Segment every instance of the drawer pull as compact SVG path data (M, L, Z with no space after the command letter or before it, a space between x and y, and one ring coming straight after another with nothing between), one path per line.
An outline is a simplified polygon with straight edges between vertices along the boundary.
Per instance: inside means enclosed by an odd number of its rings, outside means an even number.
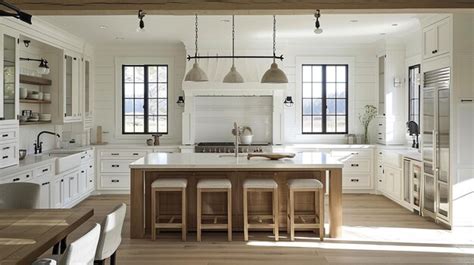
M359 167L359 164L351 164L351 167Z
M113 168L117 168L121 166L118 165L112 165Z
M29 178L31 176L28 174L24 177Z
M3 134L2 137L4 138L9 136L9 134Z
M384 139L379 137L378 140L382 140Z
M349 181L354 182L359 182L359 179L352 179Z
M8 156L3 156L2 159L8 159L10 157Z
M42 170L42 172L46 172L50 169L46 168Z
M10 147L4 147L3 150L7 150L11 148Z
M94 166L90 165L89 168L92 168Z
M42 186L49 185L51 183L49 182L44 182L46 183L42 183Z
M352 152L354 153L351 153L351 155L358 155L360 153L356 152Z
M87 157L85 156L81 156L81 159L85 159Z
M139 153L133 153L134 157L135 156L139 155Z
M13 182L16 182L20 180L20 178L15 178L14 177Z
M111 153L112 156L118 156L120 154L118 153Z
M113 183L118 183L120 181L116 179L114 179L110 181Z
M75 179L75 177L71 177L68 179L73 180Z

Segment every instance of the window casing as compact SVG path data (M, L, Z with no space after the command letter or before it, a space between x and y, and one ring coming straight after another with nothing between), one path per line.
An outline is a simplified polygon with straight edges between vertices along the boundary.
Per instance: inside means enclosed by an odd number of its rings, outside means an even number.
M302 64L302 134L348 134L348 93L349 75L348 71L349 67L347 64Z
M122 65L122 134L168 134L168 65Z
M408 93L409 97L408 112L408 121L413 121L420 125L420 95L421 87L419 78L420 78L420 64L414 65L409 67L408 75L408 89L409 89Z

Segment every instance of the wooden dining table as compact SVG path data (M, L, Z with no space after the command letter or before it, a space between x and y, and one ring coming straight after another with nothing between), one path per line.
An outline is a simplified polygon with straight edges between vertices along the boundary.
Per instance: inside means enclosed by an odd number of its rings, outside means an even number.
M30 264L40 256L51 248L88 220L94 213L93 209L16 209L14 210L0 210L0 264Z

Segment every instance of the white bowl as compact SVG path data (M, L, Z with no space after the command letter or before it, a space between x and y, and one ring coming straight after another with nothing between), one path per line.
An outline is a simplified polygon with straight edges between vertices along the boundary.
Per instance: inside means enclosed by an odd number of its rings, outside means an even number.
M39 116L39 120L42 121L50 121L51 119L51 114L40 114Z
M30 99L39 100L40 97L39 94L33 94L33 93L29 95L28 98Z
M51 94L49 93L44 93L43 96L43 100L48 101L52 100L51 99Z
M241 135L240 138L241 143L245 145L249 145L251 144L253 139L253 135Z

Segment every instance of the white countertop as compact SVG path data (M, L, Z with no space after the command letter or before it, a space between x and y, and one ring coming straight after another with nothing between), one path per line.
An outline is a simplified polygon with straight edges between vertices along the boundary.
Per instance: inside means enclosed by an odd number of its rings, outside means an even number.
M363 144L286 144L282 145L275 145L272 147L276 148L281 147L279 148L292 149L292 148L299 149L369 149L377 147L375 146L377 145Z
M201 153L152 153L130 164L130 168L159 169L305 169L342 168L343 164L325 153L315 152L298 153L293 159L285 159L274 161L264 158L253 158L248 160L246 154L241 154L237 158L229 154Z

